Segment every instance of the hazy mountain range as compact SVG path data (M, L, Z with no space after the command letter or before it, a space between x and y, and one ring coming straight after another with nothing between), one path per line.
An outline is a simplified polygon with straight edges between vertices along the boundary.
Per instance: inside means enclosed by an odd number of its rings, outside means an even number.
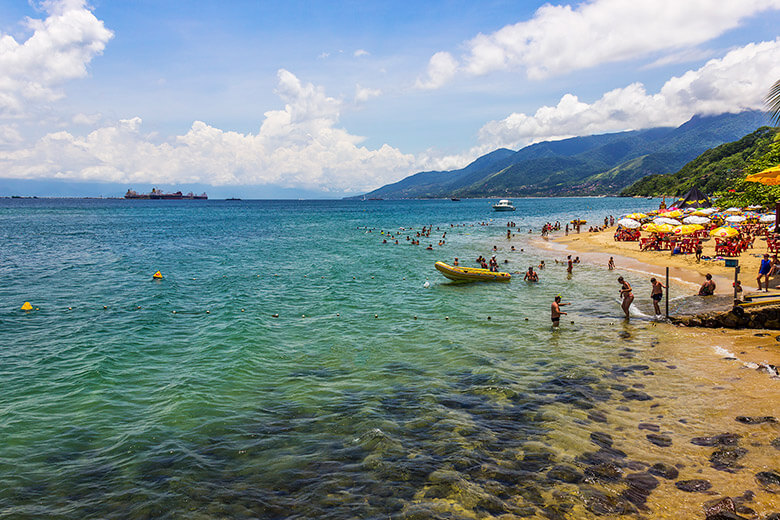
M767 114L757 111L747 111L737 114L724 114L716 116L695 116L679 127L666 127L572 138L533 144L518 151L499 149L477 159L463 169L448 171L432 171L420 172L358 197L394 199L402 198L496 197L592 195L617 195L625 188L647 175L673 173L710 148L739 139L769 122Z

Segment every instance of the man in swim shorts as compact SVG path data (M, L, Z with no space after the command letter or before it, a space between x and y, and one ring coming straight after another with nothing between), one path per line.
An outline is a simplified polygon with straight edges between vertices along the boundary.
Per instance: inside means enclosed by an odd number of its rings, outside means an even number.
M663 289L666 287L654 277L650 280L652 285L651 296L656 316L661 315L661 312L659 304L663 297Z
M561 295L556 295L552 304L551 305L551 319L553 328L558 328L560 321L560 315L565 315L568 313L560 311L560 306L570 305L570 303L565 303L561 302Z

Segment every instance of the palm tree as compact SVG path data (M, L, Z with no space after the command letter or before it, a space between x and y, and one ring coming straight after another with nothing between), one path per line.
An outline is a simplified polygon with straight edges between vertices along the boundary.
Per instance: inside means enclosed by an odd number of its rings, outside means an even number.
M775 124L780 124L780 80L778 80L772 86L766 96L765 101L766 105L768 108L771 116L770 120Z

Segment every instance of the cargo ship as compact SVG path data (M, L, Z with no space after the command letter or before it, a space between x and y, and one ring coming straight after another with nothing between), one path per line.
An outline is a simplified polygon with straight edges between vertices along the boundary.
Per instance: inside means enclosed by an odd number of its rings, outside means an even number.
M139 199L172 200L180 200L184 199L193 200L207 200L208 196L205 192L199 195L196 195L191 192L184 194L180 191L173 193L166 193L154 187L150 193L139 193L129 188L124 197L126 199Z

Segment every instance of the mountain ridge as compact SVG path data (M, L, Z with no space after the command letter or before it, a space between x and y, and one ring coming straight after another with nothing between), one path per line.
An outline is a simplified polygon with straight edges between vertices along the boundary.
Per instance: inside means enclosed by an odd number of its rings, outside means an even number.
M673 173L708 149L740 138L768 122L767 114L757 111L746 111L736 114L723 114L715 116L695 116L678 127L662 127L568 138L564 140L535 143L516 151L500 148L480 157L465 167L457 170L420 172L362 195L348 198L356 199L364 197L379 198L517 197L530 196L616 195L622 190L647 175Z

